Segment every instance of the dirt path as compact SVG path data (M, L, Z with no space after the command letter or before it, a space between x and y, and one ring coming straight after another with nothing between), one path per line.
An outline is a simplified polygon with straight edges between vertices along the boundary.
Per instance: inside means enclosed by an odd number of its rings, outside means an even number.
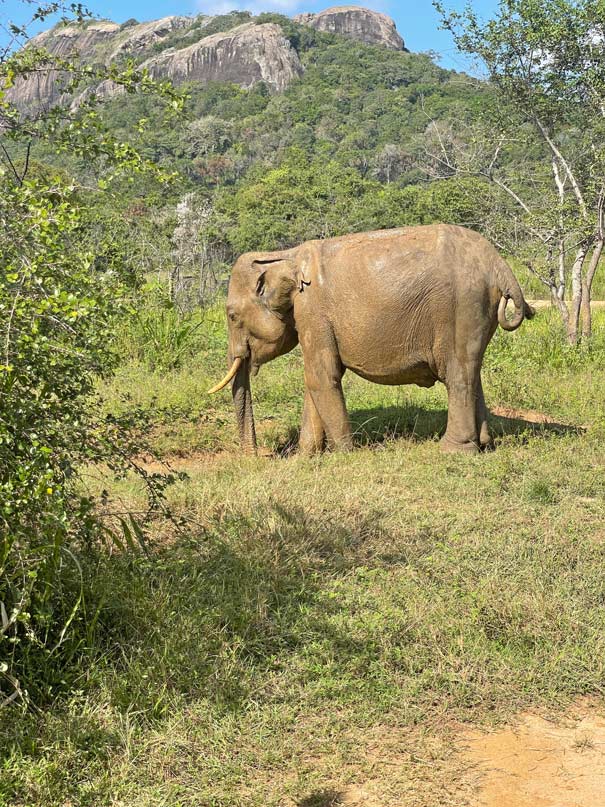
M428 780L420 791L409 778L409 754L396 754L396 732L388 732L378 749L366 749L365 757L375 757L374 774L322 799L308 801L309 807L406 807L410 805L428 807L602 807L605 803L605 709L586 699L553 720L529 712L521 714L513 724L491 731L463 728L447 743L451 754L443 771L438 773L439 765L430 763L430 748L420 754L430 766L425 769ZM409 748L410 738L403 733L399 744ZM443 750L434 754L435 761L443 757Z
M587 428L584 426L576 426L569 424L562 424L555 418L542 412L534 410L521 409L502 406L492 406L489 411L494 416L516 420L522 420L534 424L541 424L553 426L563 429L575 429L582 431Z
M527 302L533 307L538 309L549 308L552 304L550 300L528 300ZM601 309L605 308L605 301L601 300L591 300L591 308L596 309Z
M532 714L522 714L517 726L489 733L472 732L463 737L468 746L463 755L476 769L478 794L473 807L599 807L605 803L605 717L592 709L584 707L572 715L566 715L560 723L554 723Z

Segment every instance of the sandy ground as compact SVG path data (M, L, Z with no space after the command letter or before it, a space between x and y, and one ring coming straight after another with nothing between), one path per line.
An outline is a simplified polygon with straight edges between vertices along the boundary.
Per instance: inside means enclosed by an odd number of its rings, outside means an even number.
M605 711L589 701L583 701L553 720L529 712L519 715L514 724L490 731L461 728L454 742L459 771L463 772L459 786L433 793L431 801L421 801L429 807L573 807L605 807ZM409 803L419 804L416 800L409 801L410 793L395 792L378 779L372 779L363 784L352 785L319 805L327 807L407 807Z
M585 707L555 723L533 714L523 714L517 725L489 733L471 732L463 738L468 747L463 753L466 759L475 766L478 794L472 807L600 807L605 804L605 716Z
M552 304L550 300L529 300L527 301L532 307L540 309L551 307ZM600 309L605 308L605 301L601 300L591 300L591 308L596 309Z

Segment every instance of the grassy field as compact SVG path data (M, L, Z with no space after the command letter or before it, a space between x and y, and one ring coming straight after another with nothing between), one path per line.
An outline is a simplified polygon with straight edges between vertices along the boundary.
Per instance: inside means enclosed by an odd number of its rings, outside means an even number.
M150 415L149 441L158 456L187 476L168 488L168 502L182 523L157 521L148 553L91 551L84 567L86 590L78 674L68 694L47 709L0 712L0 806L36 805L210 807L277 805L328 807L351 785L380 780L383 805L465 805L472 793L454 741L460 723L483 725L505 720L527 705L556 710L583 693L601 696L605 686L605 312L597 312L591 348L564 348L555 317L547 309L512 335L498 332L485 359L484 383L488 405L507 415L490 419L498 450L478 456L442 455L436 443L446 424L444 389L386 388L346 376L345 390L358 445L354 453L303 459L293 451L302 403L302 361L297 351L262 369L253 387L259 436L267 456L243 459L238 453L229 393L209 398L204 392L225 367L223 314L211 311L191 338L179 368L152 370L141 358L129 360L102 390L107 410L119 413L137 407ZM111 483L110 496L127 509L141 507L142 485L135 476ZM520 409L545 413L551 422L537 426ZM93 476L92 488L109 485L107 477Z

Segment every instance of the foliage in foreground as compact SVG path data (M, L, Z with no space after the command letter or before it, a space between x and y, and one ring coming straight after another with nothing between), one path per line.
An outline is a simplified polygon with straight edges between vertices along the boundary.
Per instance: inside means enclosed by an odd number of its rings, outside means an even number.
M0 707L30 696L39 704L67 685L63 675L87 641L75 627L85 614L82 556L101 536L114 535L103 519L104 497L93 500L80 486L87 465L104 462L118 474L131 465L134 452L142 450L129 433L136 416L123 423L99 416L94 394L96 382L114 368L113 332L117 318L125 316L127 297L138 278L132 277L124 243L113 233L94 231L83 191L53 169L32 163L31 151L41 145L87 162L100 196L116 177L148 172L156 179L167 179L126 140L117 141L99 119L93 98L76 108L60 106L27 119L9 102L6 90L22 77L54 65L73 77L76 85L83 80L82 71L69 61L35 48L14 49L27 40L28 27L11 26L9 39L0 52ZM160 85L128 68L123 73L111 67L109 73L130 92L140 89L155 95L163 108L178 109L179 100L170 87ZM32 20L41 20L56 12L70 13L80 22L86 13L81 6L55 3L32 8ZM125 536L133 542L143 536L131 513L117 516ZM162 486L148 478L150 498L157 505Z
M96 540L103 529L91 498L78 487L81 470L89 462L107 461L117 468L124 465L131 450L115 419L100 419L93 397L97 379L112 370L116 357L110 346L117 315L126 315L128 290L115 268L103 266L102 256L86 250L85 235L72 189L32 181L17 185L0 176L0 317L3 321L0 378L0 638L4 696L16 697L23 685L36 697L46 697L58 683L52 670L70 662L60 657L74 652L74 645L66 639L81 602L81 569L76 547Z

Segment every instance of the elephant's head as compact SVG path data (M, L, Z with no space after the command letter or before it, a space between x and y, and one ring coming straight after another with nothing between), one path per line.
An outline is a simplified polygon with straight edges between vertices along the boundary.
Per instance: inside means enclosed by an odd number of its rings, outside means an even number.
M261 365L292 350L298 342L293 310L295 295L304 288L305 280L297 264L294 251L289 251L282 253L251 253L241 256L234 266L230 280L226 307L229 339L228 358L230 369L226 377L209 392L217 392L234 379L232 388L242 447L247 452L253 452L257 449L250 386L250 375L255 375Z

